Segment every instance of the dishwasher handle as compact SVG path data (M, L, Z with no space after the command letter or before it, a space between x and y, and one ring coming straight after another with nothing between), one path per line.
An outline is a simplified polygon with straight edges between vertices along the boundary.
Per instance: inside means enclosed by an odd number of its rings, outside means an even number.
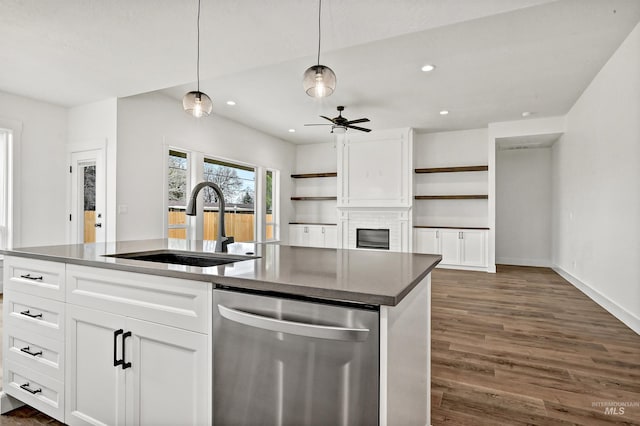
M370 330L366 328L350 328L318 325L306 323L276 319L246 312L226 307L222 305L218 304L218 310L221 316L229 320L248 326L289 334L321 339L358 342L366 341Z

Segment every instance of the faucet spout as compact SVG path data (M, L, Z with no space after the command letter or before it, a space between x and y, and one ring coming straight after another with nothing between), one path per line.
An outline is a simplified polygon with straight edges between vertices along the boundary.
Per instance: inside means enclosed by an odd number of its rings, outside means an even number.
M217 196L219 209L218 214L218 226L215 249L213 250L216 252L227 252L227 246L235 241L232 236L225 236L225 224L224 220L225 210L225 202L223 193L219 186L212 182L205 181L199 183L193 188L189 202L186 209L186 215L191 216L196 216L196 201L198 193L205 187L209 187L213 189Z

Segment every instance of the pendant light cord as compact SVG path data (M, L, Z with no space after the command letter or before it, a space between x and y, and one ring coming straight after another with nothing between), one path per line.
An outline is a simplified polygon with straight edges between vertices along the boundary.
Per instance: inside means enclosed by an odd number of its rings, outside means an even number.
M319 4L318 23L318 46L317 63L318 67L320 64L320 60L319 62L320 57L321 43L321 16L322 0L319 0Z
M199 87L199 76L200 54L200 16L201 0L198 0L197 26L197 91L200 92Z

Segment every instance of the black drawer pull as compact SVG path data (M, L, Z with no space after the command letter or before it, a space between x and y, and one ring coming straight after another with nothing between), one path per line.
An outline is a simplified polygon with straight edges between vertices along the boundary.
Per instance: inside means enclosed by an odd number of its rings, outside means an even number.
M119 335L123 334L123 329L119 329L119 330L114 331L113 353L113 357L114 367L123 364L123 359L118 360L117 357L117 339ZM123 352L124 354L124 349Z
M42 313L38 314L31 314L29 310L24 311L20 312L21 315L27 316L33 318L42 318L43 316L43 314Z
M28 382L20 386L20 388L32 394L36 394L43 391L41 390L43 389L39 388L34 390L29 388L29 384L30 385Z
M38 280L42 281L43 280L43 276L32 276L28 273L29 274L20 275L20 279L21 278L32 280Z
M123 370L131 367L132 366L131 362L126 362L125 359L125 339L129 337L133 334L129 331L125 333L124 332L122 339L122 368Z
M20 349L20 351L32 356L35 357L39 355L42 355L43 353L42 351L34 352L31 351L29 346Z

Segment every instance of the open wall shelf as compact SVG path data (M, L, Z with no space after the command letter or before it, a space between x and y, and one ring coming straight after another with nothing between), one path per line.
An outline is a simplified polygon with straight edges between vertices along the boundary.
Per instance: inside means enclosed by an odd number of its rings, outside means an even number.
M337 177L337 172L328 172L324 173L313 173L295 174L291 174L291 178L298 178L296 179L305 178L316 178L333 177Z
M458 226L436 226L418 225L414 225L413 228L437 229L456 229L477 230L488 230L491 228L485 227L480 227Z
M320 201L337 200L337 196L307 196L299 197L295 196L290 198L292 199L290 200L297 201Z
M478 194L473 194L471 195L418 195L413 198L416 200L456 200L477 199L488 199L488 195Z
M302 221L298 222L289 222L290 225L312 225L331 226L337 226L337 223L331 223L311 222L307 222Z
M414 172L418 174L429 173L436 173L459 172L469 172L484 171L488 171L488 165L477 165L475 166L464 166L448 167L426 168L416 168Z

